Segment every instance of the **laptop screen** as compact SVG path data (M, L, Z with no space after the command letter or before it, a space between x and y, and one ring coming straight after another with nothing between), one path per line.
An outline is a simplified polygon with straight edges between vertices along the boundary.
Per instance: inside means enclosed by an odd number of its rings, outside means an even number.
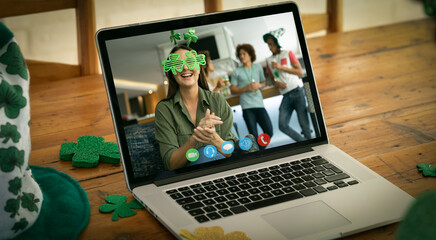
M164 183L284 157L306 147L326 142L327 138L316 88L300 18L296 6L291 3L281 4L139 24L100 30L97 34L97 42L117 136L129 185L133 186L145 183L156 182Z

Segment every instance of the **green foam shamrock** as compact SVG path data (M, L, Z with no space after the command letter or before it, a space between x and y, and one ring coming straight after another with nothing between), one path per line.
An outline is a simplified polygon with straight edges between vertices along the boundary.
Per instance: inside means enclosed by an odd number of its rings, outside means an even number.
M100 137L92 136L82 136L78 138L78 143L68 142L61 145L60 154L60 159L68 161L72 161L72 165L76 167L96 167L99 163L99 161L109 163L118 164L120 161L120 157L118 147L116 143L110 142L104 142L104 138Z
M170 41L173 42L174 40L174 44L177 45L177 44L176 40L180 40L181 38L181 37L180 33L176 33L175 30L171 30Z
M0 138L5 138L3 141L4 144L6 144L10 138L14 143L18 143L18 142L21 137L20 133L17 130L17 126L13 125L9 123L5 123L7 124L5 125L0 126Z
M197 42L198 38L195 34L195 30L191 28L189 28L187 33L182 34L184 35L184 39L187 40L187 44L188 48L189 46L191 42L191 41L195 43Z
M0 111L4 106L6 116L12 119L14 119L18 117L20 109L25 107L27 103L26 99L23 95L23 91L21 87L17 85L11 86L8 82L4 81L1 81L0 86Z
M23 56L17 43L13 42L9 44L9 45L6 52L2 55L0 57L0 63L7 65L6 70L6 72L12 75L17 74L21 77L26 80L28 80L28 77L27 66Z
M127 197L123 195L108 195L105 199L110 204L103 204L99 206L99 208L100 212L107 213L114 211L112 218L113 221L117 221L119 216L120 217L128 217L136 215L136 213L133 209L142 209L143 207L137 200L133 200L127 203L124 202L127 200Z
M428 176L436 177L436 166L430 166L430 164L426 163L424 164L417 164L418 171L422 172L423 175L427 177Z

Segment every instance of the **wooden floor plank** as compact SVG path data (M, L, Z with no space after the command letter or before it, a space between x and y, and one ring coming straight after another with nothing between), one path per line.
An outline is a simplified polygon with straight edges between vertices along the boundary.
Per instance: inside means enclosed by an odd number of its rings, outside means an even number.
M89 76L72 79L46 82L39 82L31 83L30 89L31 109L31 131L32 147L34 150L59 145L66 141L75 141L79 137L85 134L98 136L114 134L114 130L104 84L103 80L101 76ZM86 105L82 104L84 102L88 103Z
M320 93L320 97L326 119L326 124L329 125L352 120L358 118L392 111L397 109L404 108L436 101L436 64L434 68L430 68L426 70L418 72L404 72L403 75L393 78L383 79L379 81L365 82L358 84L345 85L342 87L326 93Z
M337 33L329 34L328 38L321 37L308 39L307 40L312 62L317 65L324 64L328 65L332 59L337 59L346 58L352 56L360 56L388 50L397 50L405 47L419 44L435 40L434 31L436 22L429 18L429 19L406 22L390 25L376 27L367 29L363 29L341 33Z
M358 160L403 190L415 197L427 191L436 190L436 178L432 177L423 177L422 173L418 171L416 165L422 163L428 163L435 167L436 163L436 142L434 141L427 143L409 147L398 151L388 153L361 159Z
M413 146L435 141L436 137L436 102L397 110L350 121L343 123L328 126L328 132L331 143L342 149L352 156L358 159L385 153L401 150Z
M426 69L436 69L436 57L432 54L436 49L436 45L433 41L423 44L415 45L400 49L396 51L386 51L368 54L363 56L352 56L344 58L330 59L328 65L324 63L320 65L314 61L313 68L320 93L328 91L335 91L345 86L352 86L355 84L360 84L374 81L375 82L383 81L384 79L397 78L404 75L417 74Z

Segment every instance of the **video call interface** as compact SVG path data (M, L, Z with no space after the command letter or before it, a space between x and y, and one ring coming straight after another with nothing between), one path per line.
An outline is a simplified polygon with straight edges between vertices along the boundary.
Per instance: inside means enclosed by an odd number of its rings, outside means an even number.
M262 152L266 153L271 149L304 141L319 137L318 125L309 85L307 81L304 63L292 13L278 14L181 29L173 29L157 33L141 35L106 41L107 49L116 91L118 103L111 106L119 106L132 165L132 169L135 177L153 178L172 170L164 162L159 150L160 143L155 139L155 121L157 104L167 97L169 84L163 64L168 58L171 50L174 46L174 33L181 34L176 45L185 45L190 41L189 46L199 54L204 54L209 67L207 80L210 90L222 95L231 109L233 120L230 125L233 139L227 140L220 146L208 144L199 144L186 152L186 164L181 168L188 168L192 166L225 159L224 155L231 155L231 159L237 161L238 156ZM280 90L271 80L272 75L276 81L282 81L287 75L281 76L278 70L267 63L269 57L272 61L293 69L296 63L301 66L303 76L291 76L297 87L286 92ZM241 44L253 46L256 58L251 64L251 71L256 66L260 66L262 76L247 75L247 70L237 69L243 65L236 49ZM266 128L262 121L266 121L264 117L254 119L256 130L247 126L253 122L252 115L243 112L253 104L242 99L260 99L271 126ZM264 87L237 95L231 90L233 85L240 87L245 86L244 77L262 83ZM275 37L285 55L275 56L263 36L268 33ZM190 39L184 40L184 33L189 33L197 38L195 43ZM296 103L296 94L303 94L304 100ZM257 98L244 97L244 95L259 94ZM205 71L206 66L200 65L200 71ZM243 74L235 75L238 71Z

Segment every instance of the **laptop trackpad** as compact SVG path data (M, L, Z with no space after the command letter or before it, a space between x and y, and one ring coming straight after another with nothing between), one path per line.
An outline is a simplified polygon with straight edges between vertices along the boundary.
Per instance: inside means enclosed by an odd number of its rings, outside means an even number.
M261 216L265 220L288 239L292 239L338 227L351 223L351 222L331 208L331 207L322 201L314 202L272 213Z

